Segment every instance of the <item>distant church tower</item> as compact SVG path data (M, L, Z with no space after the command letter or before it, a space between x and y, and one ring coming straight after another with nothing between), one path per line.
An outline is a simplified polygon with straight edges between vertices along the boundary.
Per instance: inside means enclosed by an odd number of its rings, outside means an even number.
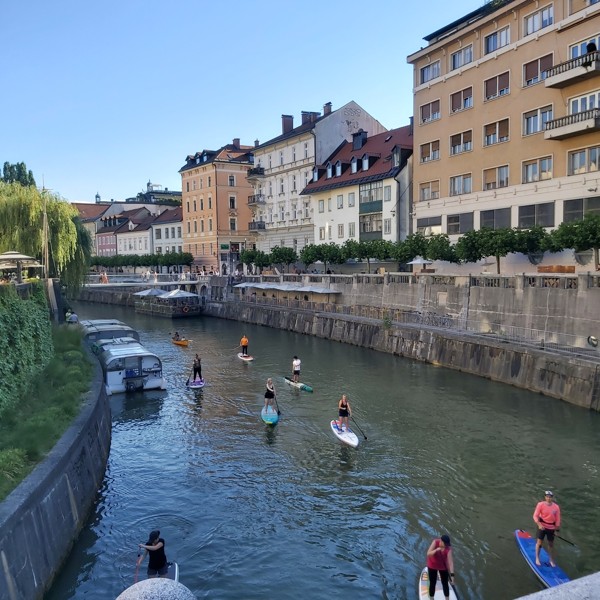
M97 204L101 202L101 198L98 192L97 192L95 196L95 201Z

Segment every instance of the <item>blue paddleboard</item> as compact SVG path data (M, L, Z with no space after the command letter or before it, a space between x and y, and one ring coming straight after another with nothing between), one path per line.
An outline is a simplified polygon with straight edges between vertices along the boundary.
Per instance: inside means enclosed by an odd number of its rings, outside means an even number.
M267 424L271 425L275 425L279 420L279 416L276 410L271 407L262 407L261 413L261 417L263 421Z
M552 587L571 581L565 572L557 566L553 567L550 564L550 557L543 547L540 550L540 558L541 566L535 565L535 548L537 540L525 531L519 529L515 531L515 538L520 551L530 567L543 584L547 587Z

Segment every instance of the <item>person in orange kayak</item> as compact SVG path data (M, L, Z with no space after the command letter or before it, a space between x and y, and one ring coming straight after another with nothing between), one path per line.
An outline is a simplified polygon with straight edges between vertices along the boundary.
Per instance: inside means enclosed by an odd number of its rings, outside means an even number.
M533 520L538 528L535 552L535 560L537 566L541 566L539 555L545 537L548 543L548 551L550 558L550 565L555 568L554 555L554 544L555 532L559 531L561 523L561 517L560 508L558 504L554 502L554 496L552 491L548 490L545 493L545 499L537 503L533 516Z
M247 356L248 354L248 346L249 342L248 339L244 333L240 341L240 345L242 349L242 355Z
M429 582L429 598L434 599L438 573L439 573L442 584L444 596L447 600L450 597L449 582L453 584L454 574L454 569L452 551L450 538L446 533L439 538L433 540L427 552L427 566Z

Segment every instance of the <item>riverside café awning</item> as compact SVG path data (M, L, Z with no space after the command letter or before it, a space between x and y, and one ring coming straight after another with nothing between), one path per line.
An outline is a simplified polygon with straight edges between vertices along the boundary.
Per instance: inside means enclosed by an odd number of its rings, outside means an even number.
M310 301L329 302L329 295L341 294L342 292L321 286L306 286L290 283L277 283L271 282L267 283L249 282L245 282L233 286L234 288L262 290L270 290L282 292L288 292L292 294L302 294L305 296L315 294L322 296L314 300L311 296L307 296ZM322 298L323 295L327 295L326 299ZM303 297L302 299L307 299Z

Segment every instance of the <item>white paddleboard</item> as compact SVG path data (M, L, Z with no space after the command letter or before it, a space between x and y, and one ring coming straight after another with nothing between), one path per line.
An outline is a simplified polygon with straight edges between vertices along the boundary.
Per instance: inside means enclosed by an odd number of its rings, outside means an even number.
M253 357L249 355L243 355L241 352L237 354L237 357L246 362L249 362L254 360L254 357Z
M429 577L427 568L424 568L421 573L419 583L419 600L427 600L429 597ZM437 600L444 600L445 598L441 581L438 573L438 578L436 584L434 599ZM457 600L457 596L452 585L449 585L449 590L450 594L449 596L450 600Z
M330 423L331 428L333 432L340 441L352 447L356 448L359 444L359 440L355 433L352 430L345 427L341 431L336 420L332 420Z
M199 389L204 387L205 385L205 379L201 379L196 381L191 381L188 383L188 387L192 389Z

